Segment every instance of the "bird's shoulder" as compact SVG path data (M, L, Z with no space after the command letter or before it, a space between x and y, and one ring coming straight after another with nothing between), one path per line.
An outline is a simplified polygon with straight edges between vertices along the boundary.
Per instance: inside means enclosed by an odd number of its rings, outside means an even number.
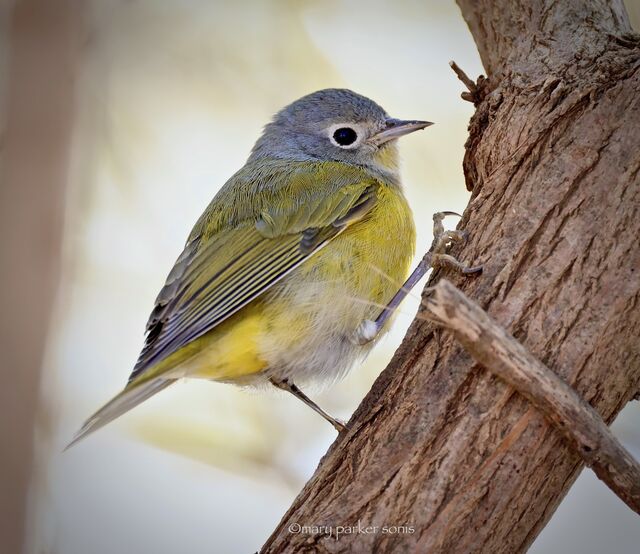
M385 184L363 168L335 161L294 161L274 159L262 159L253 163L248 163L229 179L214 197L195 225L189 236L190 241L196 239L205 242L224 231L246 225L253 226L262 219L272 220L276 227L285 232L296 232L304 230L304 226L321 226L329 223L335 211L340 209L340 205L347 205L352 196L366 189L374 190ZM298 220L298 226L292 220L292 216Z

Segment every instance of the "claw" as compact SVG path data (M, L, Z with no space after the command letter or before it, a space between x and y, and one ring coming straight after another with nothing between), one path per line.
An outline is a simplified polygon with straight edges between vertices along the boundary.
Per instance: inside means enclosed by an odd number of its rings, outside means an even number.
M476 266L472 267L465 267L462 271L463 274L477 274L482 273L483 270L483 266Z
M335 418L330 418L333 419L329 421L334 428L338 433L340 433L349 429L349 428L346 423L342 420Z

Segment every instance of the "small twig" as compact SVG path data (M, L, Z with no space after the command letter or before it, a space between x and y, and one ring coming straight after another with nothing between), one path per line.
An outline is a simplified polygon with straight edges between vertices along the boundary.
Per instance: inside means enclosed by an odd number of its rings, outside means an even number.
M470 78L467 75L457 64L455 61L450 61L449 64L458 77L460 81L464 83L470 93L474 94L477 89L476 83Z
M456 63L455 61L450 61L449 64L452 69L456 74L459 80L467 87L468 91L461 93L461 98L472 103L476 104L480 101L478 86Z
M615 437L597 412L577 394L575 390L527 351L517 340L491 319L489 315L447 280L441 279L429 292L425 300L427 312L436 317L439 323L452 330L458 339L477 362L506 382L524 396L552 422L573 444L587 466L591 467L599 478L634 511L640 514L640 465Z

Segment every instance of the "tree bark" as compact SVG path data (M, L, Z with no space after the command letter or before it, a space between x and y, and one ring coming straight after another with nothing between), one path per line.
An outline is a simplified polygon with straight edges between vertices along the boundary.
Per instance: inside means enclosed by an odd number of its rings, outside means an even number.
M477 110L471 121L463 169L472 197L460 226L471 234L468 245L453 252L472 264L484 264L484 274L471 280L440 270L432 279L446 275L537 357L577 390L608 422L640 391L640 40L632 31L620 0L457 0L476 42L488 76L474 94ZM262 552L517 552L526 550L545 525L582 468L580 458L565 439L527 400L472 361L451 333L417 317L394 358L351 419L349 431L340 435L267 543ZM335 540L340 525L345 532Z

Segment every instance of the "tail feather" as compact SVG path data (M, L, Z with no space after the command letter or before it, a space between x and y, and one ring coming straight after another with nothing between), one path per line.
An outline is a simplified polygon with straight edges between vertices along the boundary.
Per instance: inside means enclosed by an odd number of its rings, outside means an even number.
M175 379L165 379L157 378L126 388L90 417L75 435L69 444L65 447L65 451L87 436L109 423L157 393L165 388L175 382Z

